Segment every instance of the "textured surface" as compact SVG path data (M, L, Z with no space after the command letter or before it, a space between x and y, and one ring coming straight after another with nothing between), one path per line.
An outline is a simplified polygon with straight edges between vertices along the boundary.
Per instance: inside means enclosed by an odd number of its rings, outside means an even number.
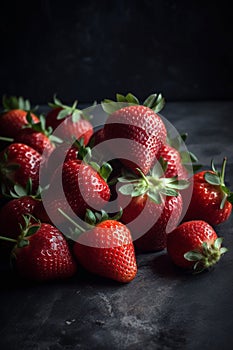
M82 271L73 279L67 282L40 284L23 283L12 277L8 278L2 265L0 309L1 324L0 329L0 349L49 350L72 349L155 349L164 350L183 349L187 350L204 349L231 349L233 344L233 305L232 301L233 289L233 217L226 223L216 228L219 235L224 237L224 245L230 250L214 269L209 272L194 276L185 273L172 265L165 252L137 256L139 269L135 280L129 284L123 285L86 274ZM233 146L232 133L233 119L232 115L233 103L208 102L204 103L169 103L162 114L173 123L180 132L188 131L190 149L196 153L204 167L208 166L211 158L215 158L217 164L221 164L223 156L228 156L227 181L233 183L233 159L232 154Z

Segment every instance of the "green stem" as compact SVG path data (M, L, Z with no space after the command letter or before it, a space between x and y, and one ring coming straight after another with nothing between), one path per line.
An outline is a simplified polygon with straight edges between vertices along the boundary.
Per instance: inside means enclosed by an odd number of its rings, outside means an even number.
M7 242L17 243L17 240L2 236L0 236L0 240L9 241Z
M224 185L224 181L225 173L227 158L225 157L224 157L222 166L221 170L220 179L221 184Z
M14 140L15 139L11 138L0 136L0 140L3 141L10 142L14 142Z
M57 210L70 222L82 232L85 232L85 229L78 224L61 209L59 207Z

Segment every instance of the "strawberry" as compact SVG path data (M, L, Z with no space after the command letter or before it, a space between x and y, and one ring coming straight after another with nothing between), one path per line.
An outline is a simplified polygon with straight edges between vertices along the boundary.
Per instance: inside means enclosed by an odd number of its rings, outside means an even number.
M167 134L165 126L161 118L156 112L160 111L163 106L163 99L161 95L157 96L156 94L152 95L145 101L143 105L139 105L139 102L136 97L129 93L126 97L117 94L117 99L118 103L106 100L102 104L105 111L110 114L104 126L104 132L106 139L114 141L110 145L112 152L116 155L123 154L119 157L125 165L134 171L139 168L146 174L147 174L152 165L154 159L157 155L162 145L165 143ZM125 107L120 108L122 105L122 101L124 105L129 104ZM122 138L122 142L119 142L118 138Z
M93 128L91 124L87 119L86 115L80 110L76 108L77 104L76 100L71 107L65 105L58 99L54 96L54 102L48 105L53 108L48 112L46 119L46 127L52 127L53 130L55 130L56 135L64 140L65 139L71 140L73 137L77 139L84 138L84 143L86 146L88 142L93 133ZM62 127L58 128L58 127L62 122Z
M39 183L39 171L40 165L42 158L40 154L32 148L24 144L18 143L14 143L9 145L5 150L0 153L0 175L2 183L8 192L10 190L14 187L14 184L18 184L22 186L22 187L26 187L29 180L31 180L32 184L32 190L34 194L37 191Z
M164 177L170 178L173 177L178 176L178 179L188 179L188 173L184 166L182 164L182 160L179 151L172 147L167 144L164 144L160 149L158 154L156 158L162 162L165 162L165 170Z
M135 247L142 251L154 251L164 249L166 246L167 233L175 228L179 221L182 210L182 198L178 190L184 189L188 186L188 182L184 180L178 181L176 177L170 178L164 178L162 169L157 162L151 172L146 177L141 171L141 177L137 177L131 174L119 178L118 181L126 184L119 188L119 203L120 207L124 208L121 221L125 223L131 230L134 240ZM128 203L125 205L125 200Z
M21 97L17 98L13 96L13 97L8 98L4 95L3 100L4 113L1 115L0 119L1 135L3 136L15 138L18 134L22 127L27 124L27 119L26 119L28 111L31 109L29 100L25 100ZM38 117L31 112L31 117L34 122L39 122Z
M109 219L104 211L99 223L98 223L93 226L88 231L81 234L75 243L73 249L78 262L87 270L92 273L115 280L119 282L126 283L131 281L135 278L137 271L137 267L135 253L131 235L130 232L126 226L115 219Z
M232 212L233 194L225 185L224 180L225 171L226 163L226 158L224 158L221 171L217 171L212 161L212 171L202 171L195 174L193 178L193 191L191 201L183 221L196 220L203 220L207 222L211 225L217 225L227 220Z
M222 238L218 238L215 231L207 222L200 220L196 220L183 223L168 235L167 244L167 251L173 262L177 265L183 268L193 268L195 272L200 272L212 266L219 261L221 255L228 250L225 248L221 248Z
M87 208L93 208L99 210L109 201L110 195L110 190L108 185L106 181L109 174L109 167L105 164L100 168L98 172L89 165L79 161L80 160L70 160L64 163L62 173L63 186L64 192L69 203L71 207L76 214L81 217L83 216Z
M56 228L49 224L42 223L30 225L27 221L27 226L21 233L17 240L9 239L9 240L16 243L13 253L15 259L16 268L18 272L22 277L34 280L41 281L67 278L73 276L76 271L76 264L72 256L67 243L61 232ZM0 237L2 239L8 240L6 239L8 238Z
M54 141L59 143L63 141L51 134L53 131L51 127L46 129L45 124L45 117L42 115L39 116L39 122L35 123L29 113L27 116L28 123L23 127L15 138L15 142L27 144L29 146L35 149L38 153L43 154L45 151L44 155L48 156L55 148Z

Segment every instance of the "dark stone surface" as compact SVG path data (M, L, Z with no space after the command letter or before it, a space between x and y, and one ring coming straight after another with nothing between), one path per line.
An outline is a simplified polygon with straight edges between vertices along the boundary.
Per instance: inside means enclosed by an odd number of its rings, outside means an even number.
M78 0L63 1L35 0L33 2L21 1L2 1L0 19L1 50L0 61L0 96L4 93L22 95L42 104L50 100L55 92L69 102L77 98L82 102L107 98L112 98L115 92L124 93L129 91L143 98L153 91L161 91L170 100L231 99L233 94L233 71L232 67L233 53L233 41L232 14L227 1L214 1L200 2L193 0L159 0L155 1L147 0L90 1Z
M2 265L1 272L1 287L0 310L1 314L0 349L48 350L71 349L152 349L167 350L180 349L184 350L207 349L233 349L233 305L232 301L233 289L233 245L232 232L233 216L229 221L215 228L219 235L224 237L224 245L230 250L212 270L195 276L184 272L173 266L165 251L158 253L137 255L138 273L134 281L127 285L123 285L85 273L82 269L71 281L57 282L41 284L25 283L13 276L8 276ZM180 132L188 131L190 150L195 152L204 166L208 166L212 157L220 164L224 155L228 156L227 181L232 183L233 163L232 153L233 143L231 132L233 124L232 114L233 102L208 102L204 103L169 103L162 114L173 123Z

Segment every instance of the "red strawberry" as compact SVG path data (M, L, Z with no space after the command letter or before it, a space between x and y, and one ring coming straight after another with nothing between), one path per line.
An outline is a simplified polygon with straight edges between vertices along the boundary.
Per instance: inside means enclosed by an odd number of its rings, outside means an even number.
M203 171L195 174L193 178L193 191L191 201L184 219L184 221L195 220L203 220L207 222L211 225L217 225L227 220L232 212L233 194L227 188L224 183L224 178L226 162L226 159L224 159L222 167L221 172L218 172L215 168L212 162L212 171Z
M122 195L119 196L119 203L123 210L122 221L129 227L134 239L134 243L137 248L142 251L154 251L166 248L167 233L175 228L179 221L182 210L182 198L180 194L177 190L186 188L188 184L184 179L178 182L176 178L163 178L163 172L161 168L156 165L147 177L142 172L140 178L136 178L136 176L126 177L120 177L119 182L125 182L128 184L121 186L119 190ZM125 207L124 196L128 203Z
M105 165L100 169L99 173L95 170L89 165L79 161L80 160L70 160L64 163L63 168L62 175L64 192L68 201L68 202L73 210L78 216L82 217L86 211L87 208L94 208L95 210L99 210L109 201L110 195L110 191L109 187L106 182L107 177L103 178L105 171Z
M74 253L78 260L83 266L86 269L92 273L118 281L125 283L132 281L135 277L137 272L137 268L135 254L131 234L127 227L118 221L111 219L106 219L87 232L82 233L78 240L74 245Z
M30 178L31 179L32 185L32 190L34 194L38 188L39 182L39 169L42 158L40 154L32 148L24 144L18 143L14 143L9 145L5 150L1 152L0 157L0 175L2 182L8 190L13 188L14 184L18 184L25 188Z
M18 133L22 128L23 126L27 124L27 119L26 119L28 111L30 110L30 104L28 100L23 101L22 97L18 98L14 97L6 98L4 95L3 100L4 113L1 115L0 120L1 135L3 136L15 138L18 134ZM34 122L39 122L39 119L32 113L31 112L31 116Z
M197 220L195 221L185 222L179 226L172 232L168 235L167 244L167 250L173 262L177 265L183 268L194 268L195 272L200 272L218 262L222 254L228 250L225 248L221 248L222 238L218 238L216 233L210 225L204 221Z
M53 130L50 128L46 129L45 124L45 119L43 115L39 115L39 122L35 123L29 113L27 117L28 124L25 125L18 134L15 139L15 142L23 143L28 145L33 148L38 152L47 156L54 150L55 146L55 142L59 142L63 141L52 135Z
M40 281L56 279L61 279L71 277L76 271L76 264L71 254L67 243L61 232L50 224L41 223L39 224L29 225L21 234L16 242L16 246L13 251L13 253L16 259L16 268L18 272L22 277Z
M133 105L121 108L119 108L119 104L111 102L102 104L105 111L110 112L111 113L108 118L104 127L105 138L113 140L111 147L112 152L116 155L123 154L119 157L125 165L135 171L138 167L146 174L147 174L152 165L154 159L157 155L161 147L165 142L167 133L165 126L160 116L156 114L161 108L160 104L162 99L161 95L152 95L145 101L143 106L139 104L138 100L131 94L128 94L125 98L124 102L128 102ZM122 94L120 96L120 100L118 96L118 101L123 102ZM116 140L114 143L114 139L118 139L119 137L123 141ZM118 109L112 113L113 109Z
M76 100L72 107L67 106L62 104L61 101L54 97L54 103L50 103L49 106L54 108L48 112L46 119L46 126L51 127L54 131L62 122L62 127L57 129L55 132L57 137L64 139L72 140L73 137L79 139L84 138L84 143L86 146L88 142L93 133L93 128L90 122L87 120L82 111L76 108L77 102Z
M183 167L181 157L179 151L172 147L167 144L164 144L160 149L158 154L156 158L158 159L156 160L160 160L166 164L166 168L165 170L164 177L170 178L176 176L180 179L188 179L188 173L184 166Z

